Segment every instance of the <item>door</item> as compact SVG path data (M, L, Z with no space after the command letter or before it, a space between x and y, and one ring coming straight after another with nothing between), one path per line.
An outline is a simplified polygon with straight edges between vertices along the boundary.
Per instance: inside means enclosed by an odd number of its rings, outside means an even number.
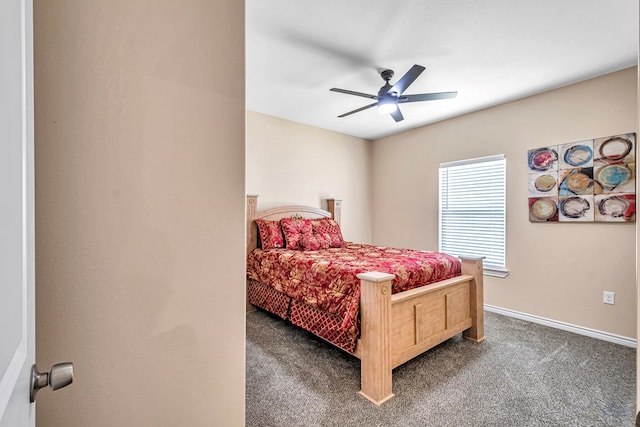
M33 97L32 0L0 0L0 94L0 427L35 427L35 407L29 400L30 369L35 360L34 267L34 220Z

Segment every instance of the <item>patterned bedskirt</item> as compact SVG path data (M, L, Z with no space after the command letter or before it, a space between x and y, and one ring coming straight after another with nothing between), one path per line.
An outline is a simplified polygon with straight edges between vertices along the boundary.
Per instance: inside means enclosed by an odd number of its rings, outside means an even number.
M329 342L350 353L355 351L358 335L352 332L358 330L357 326L347 328L346 330L342 328L343 321L339 317L317 309L301 302L296 301L271 287L254 280L248 279L247 284L248 301L254 305L278 316Z

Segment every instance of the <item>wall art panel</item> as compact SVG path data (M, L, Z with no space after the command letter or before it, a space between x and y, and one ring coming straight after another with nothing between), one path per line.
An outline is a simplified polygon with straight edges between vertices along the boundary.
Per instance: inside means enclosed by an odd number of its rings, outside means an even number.
M528 150L528 186L529 218L531 222L621 222L635 221L636 205L635 187L636 183L635 155L636 133L623 134Z

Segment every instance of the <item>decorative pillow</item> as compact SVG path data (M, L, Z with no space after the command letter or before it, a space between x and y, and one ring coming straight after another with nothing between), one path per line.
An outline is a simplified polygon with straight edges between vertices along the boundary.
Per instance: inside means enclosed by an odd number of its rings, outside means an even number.
M305 235L311 235L313 234L310 220L299 218L283 218L280 222L283 230L287 249L302 249L299 243L301 238Z
M263 250L267 250L275 248L285 248L285 242L281 226L279 221L273 221L260 219L256 219L255 221L258 227L261 241L261 247Z
M330 238L330 247L343 247L345 244L341 231L339 223L337 221L327 218L320 219L311 220L312 228L314 234L328 234Z
M328 234L316 234L318 235L310 234L305 234L300 238L299 243L300 246L303 251L314 250L326 249L330 247L330 238Z
M327 233L317 233L319 234L314 234L314 235L318 240L322 249L326 249L331 247L331 236Z

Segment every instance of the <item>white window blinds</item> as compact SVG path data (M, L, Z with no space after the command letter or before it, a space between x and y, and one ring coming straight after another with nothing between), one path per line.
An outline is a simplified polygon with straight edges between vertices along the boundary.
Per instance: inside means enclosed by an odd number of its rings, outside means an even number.
M504 155L494 156L441 164L439 171L439 243L440 251L458 256L484 256L484 268L486 274L506 276L505 256L506 224L505 220L506 198L506 161Z

